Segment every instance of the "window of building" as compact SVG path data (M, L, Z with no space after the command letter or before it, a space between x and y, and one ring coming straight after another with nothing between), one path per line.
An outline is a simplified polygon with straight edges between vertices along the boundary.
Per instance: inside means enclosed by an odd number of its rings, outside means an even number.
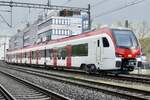
M65 24L65 20L63 18L62 20L62 24L64 25Z
M106 37L103 37L102 39L103 43L103 47L109 47L109 43Z
M61 29L59 29L59 35L61 35Z
M67 23L67 19L65 19L65 25L67 25L68 21Z
M70 21L69 19L67 25L70 25Z
M63 36L65 32L65 31L63 28L62 33Z
M58 24L58 19L55 19L55 24Z
M64 33L65 36L67 34L67 30L65 30Z
M61 25L61 19L58 19L58 24Z
M61 18L60 21L61 26L63 23Z
M49 22L49 24L52 24L52 19L50 19Z
M52 24L55 24L55 19L52 19Z
M63 35L63 29L61 29L61 35Z
M86 44L73 45L72 48L72 56L88 56L88 43L84 43Z

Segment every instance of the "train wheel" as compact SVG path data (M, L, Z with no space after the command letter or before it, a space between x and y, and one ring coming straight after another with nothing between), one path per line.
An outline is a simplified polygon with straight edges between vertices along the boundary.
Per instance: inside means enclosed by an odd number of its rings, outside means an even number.
M81 67L84 72L85 70L85 73L89 74L89 69L87 65L85 64L84 63Z
M95 74L96 72L96 66L94 64L90 64L88 65L89 71L90 74Z

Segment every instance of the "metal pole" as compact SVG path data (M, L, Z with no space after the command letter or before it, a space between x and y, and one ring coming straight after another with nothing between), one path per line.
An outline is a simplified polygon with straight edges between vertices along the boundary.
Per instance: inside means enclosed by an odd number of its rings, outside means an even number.
M6 46L6 43L4 43L4 62L5 60L5 55L6 51L5 53Z
M51 6L51 0L48 0L48 6Z
M129 26L128 20L125 20L125 27L128 28Z
M10 5L10 12L11 10L10 15L11 13L10 18L10 24L11 22L10 26L12 29L12 7L14 6ZM12 0L11 1L10 3L12 4L13 3Z
M88 29L91 30L91 14L90 9L91 11L91 6L92 5L88 4L88 13L87 11L88 15Z

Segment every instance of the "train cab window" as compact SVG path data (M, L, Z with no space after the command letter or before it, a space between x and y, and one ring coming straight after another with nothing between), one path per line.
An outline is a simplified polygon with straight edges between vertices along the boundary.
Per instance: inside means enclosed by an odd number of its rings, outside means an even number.
M104 47L109 47L109 43L106 37L104 37L102 38L103 46Z

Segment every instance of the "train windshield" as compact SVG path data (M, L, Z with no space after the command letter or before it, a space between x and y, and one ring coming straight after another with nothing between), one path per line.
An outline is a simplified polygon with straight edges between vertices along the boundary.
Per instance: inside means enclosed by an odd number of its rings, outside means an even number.
M119 47L129 48L133 47L137 47L138 46L138 42L137 39L132 31L128 30L113 30L113 34L115 38L116 42L116 46Z

